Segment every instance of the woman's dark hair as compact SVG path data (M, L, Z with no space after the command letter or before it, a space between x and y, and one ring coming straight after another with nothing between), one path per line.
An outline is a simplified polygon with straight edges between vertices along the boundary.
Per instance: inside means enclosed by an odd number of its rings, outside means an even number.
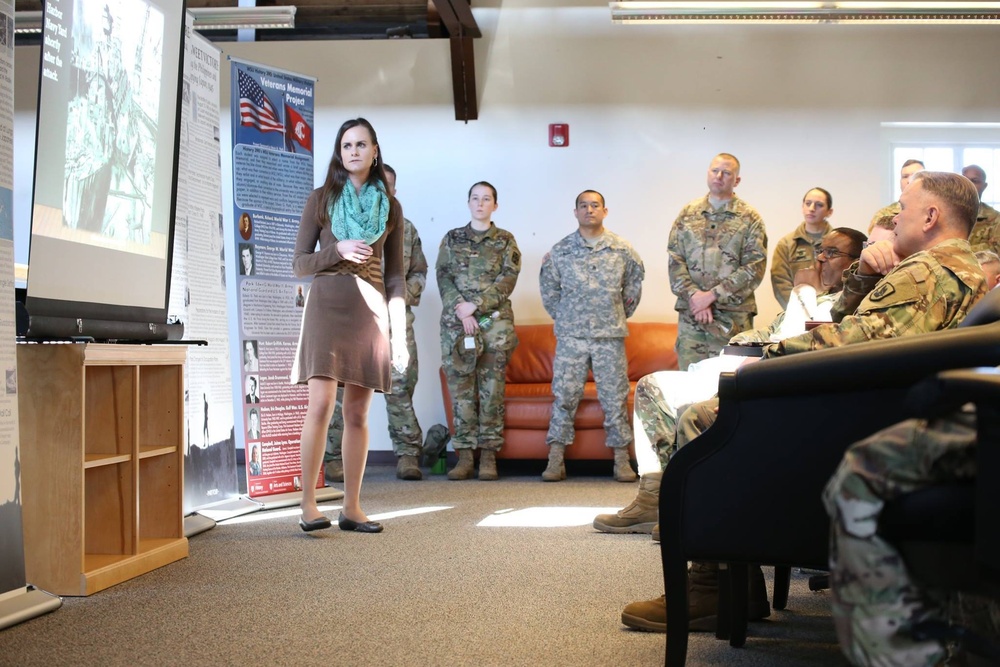
M378 148L376 164L370 171L366 182L379 187L385 190L385 173L383 167L383 157L374 128L366 119L360 117L344 122L338 131L334 149L323 186L321 188L319 202L319 226L330 224L329 213L329 204L337 200L349 178L349 174L342 162L341 155L341 146L344 134L350 129L360 126L366 128L370 135L372 144Z
M493 185L488 182L484 181L480 181L475 183L470 187L467 199L471 199L471 194L473 189L478 186L483 186L488 187L492 191L494 203L498 203L497 189Z
M820 191L825 196L826 200L826 204L828 209L833 209L832 196L830 192L820 187L813 187L808 190L803 197L803 202L811 191Z

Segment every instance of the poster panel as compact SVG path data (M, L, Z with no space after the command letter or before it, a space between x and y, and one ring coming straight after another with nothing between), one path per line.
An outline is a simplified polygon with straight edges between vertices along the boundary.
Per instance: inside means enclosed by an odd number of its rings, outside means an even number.
M185 340L207 341L208 345L190 345L185 370L185 415L186 419L184 513L188 514L201 507L239 497L235 447L231 376L221 187L220 94L220 51L188 25L186 29L180 136L177 205L169 310L171 320L184 323Z
M232 91L234 241L238 265L236 290L239 328L238 350L241 357L241 390L237 392L246 456L247 491L252 498L301 490L303 482L322 487L322 475L307 483L301 479L299 437L307 402L306 386L288 383L309 282L292 276L292 260L299 219L313 184L314 79L233 58L231 71Z

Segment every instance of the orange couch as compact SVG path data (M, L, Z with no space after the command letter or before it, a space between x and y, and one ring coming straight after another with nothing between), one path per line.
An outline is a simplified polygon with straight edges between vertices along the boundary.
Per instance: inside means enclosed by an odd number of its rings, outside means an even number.
M548 459L548 450L545 439L551 417L553 398L551 387L556 341L553 331L553 324L516 325L519 344L512 356L506 373L504 445L498 457L510 459ZM643 375L662 370L677 370L677 358L674 350L677 330L676 323L630 322L629 335L625 340L629 382L628 413L631 422L635 384ZM575 420L576 435L573 443L566 451L566 459L599 460L613 458L613 452L606 446L603 425L604 414L598 401L595 382L590 374ZM453 415L451 398L442 368L440 376L445 407L449 428L453 430Z

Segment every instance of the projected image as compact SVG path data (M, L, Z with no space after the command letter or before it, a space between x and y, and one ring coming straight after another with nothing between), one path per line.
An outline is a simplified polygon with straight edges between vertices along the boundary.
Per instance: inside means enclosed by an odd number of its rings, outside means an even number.
M130 0L109 0L105 3L76 1L72 29L74 37L70 68L71 96L68 110L63 198L63 224L67 227L111 238L147 245L151 242L153 180L156 158L155 148L161 79L164 19L160 11L145 2Z

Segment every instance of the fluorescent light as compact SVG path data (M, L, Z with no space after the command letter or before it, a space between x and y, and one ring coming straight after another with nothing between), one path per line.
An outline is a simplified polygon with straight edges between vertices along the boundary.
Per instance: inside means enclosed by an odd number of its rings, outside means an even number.
M42 11L15 11L15 34L41 34L43 24Z
M295 27L296 6L281 6L279 7L218 7L192 8L188 9L194 20L193 26L195 30L265 29L290 29Z
M631 0L609 1L613 22L618 23L720 23L727 22L760 23L928 23L976 24L1000 21L1000 2L976 0L936 0L932 1L912 0L892 1L847 0L824 2L806 2L799 0L678 0L658 2Z
M194 30L272 29L295 28L295 17L297 8L293 6L281 6L279 7L222 7L192 8L188 10L192 15ZM38 34L42 32L43 22L43 11L16 11L15 16L15 34Z

